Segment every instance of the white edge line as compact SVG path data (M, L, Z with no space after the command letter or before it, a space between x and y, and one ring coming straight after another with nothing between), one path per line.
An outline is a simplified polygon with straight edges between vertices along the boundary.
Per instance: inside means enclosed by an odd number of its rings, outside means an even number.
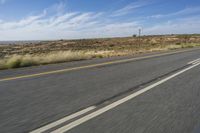
M200 58L197 59L192 61L187 64L192 64L196 63L200 61Z
M76 120L58 129L53 131L52 133L63 133L68 131L77 126L78 126L83 123L89 121L89 120L94 118L114 108L138 96L143 93L148 91L157 86L175 77L193 68L199 65L200 65L200 63L193 65L168 77L147 87L140 90L126 97L115 102L100 109L79 119Z
M94 106L90 106L92 107L89 107L85 109L71 115L65 117L61 119L47 125L42 127L30 132L31 133L41 133L46 131L52 128L61 124L70 120L86 113L90 111L95 109L97 107Z
M191 63L194 65L200 63L200 61L196 61L196 62Z

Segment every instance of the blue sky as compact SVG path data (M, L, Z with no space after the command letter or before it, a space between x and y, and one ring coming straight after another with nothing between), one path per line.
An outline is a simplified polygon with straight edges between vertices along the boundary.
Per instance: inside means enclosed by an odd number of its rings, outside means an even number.
M60 39L94 38L105 37L130 36L137 33L139 28L142 28L142 33L147 35L152 34L171 34L194 33L200 33L200 0L0 0L0 40L37 40Z

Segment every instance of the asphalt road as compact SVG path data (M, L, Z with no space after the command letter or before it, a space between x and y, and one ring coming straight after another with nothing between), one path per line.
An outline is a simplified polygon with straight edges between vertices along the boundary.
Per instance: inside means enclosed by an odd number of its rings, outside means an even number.
M196 59L200 58L200 49L194 49L189 51L174 53L173 54L159 53L143 55L136 57L118 57L107 59L99 59L53 65L35 67L10 70L0 71L0 132L7 133L40 132L45 128L45 132L50 132L89 133L182 133L200 133L200 65L198 62L187 64ZM80 113L85 109L85 113Z

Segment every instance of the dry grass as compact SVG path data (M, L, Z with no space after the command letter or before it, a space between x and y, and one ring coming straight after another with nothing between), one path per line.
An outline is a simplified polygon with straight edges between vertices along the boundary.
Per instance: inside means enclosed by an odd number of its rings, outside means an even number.
M152 45L136 47L125 46L121 45L120 48L116 47L110 48L110 50L103 50L99 49L93 50L77 50L73 51L69 50L65 51L59 51L46 53L38 54L31 54L17 55L19 54L12 55L5 57L0 60L0 69L8 69L15 68L32 66L39 65L57 63L73 61L84 60L95 58L100 58L116 56L133 55L133 54L151 52L156 51L160 51L176 49L185 48L190 48L200 46L200 44L199 43L195 43L193 44L182 44L162 45Z
M72 61L85 60L95 58L101 58L115 56L125 55L125 53L123 52L117 52L117 53L114 51L62 51L58 52L53 52L46 54L32 55L28 54L24 55L13 55L4 59L0 60L0 69L6 69L15 68L26 67L30 66L47 64L56 63L67 62Z
M184 48L188 48L199 47L200 45L199 43L194 43L190 44L182 44L170 45L166 46L166 49L169 50L177 49Z

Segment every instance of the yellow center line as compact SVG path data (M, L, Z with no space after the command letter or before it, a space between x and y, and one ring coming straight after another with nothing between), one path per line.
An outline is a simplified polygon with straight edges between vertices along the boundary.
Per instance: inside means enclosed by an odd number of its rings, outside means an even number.
M107 62L95 64L83 66L77 67L68 68L64 69L57 70L44 72L34 74L30 74L18 76L5 78L0 79L0 82L7 81L15 80L18 79L29 78L39 76L54 74L59 73L72 71L77 70L89 68L93 68L96 67L109 65L114 64L123 63L131 61L135 61L138 60L151 58L156 57L167 55L169 55L179 53L190 51L195 50L193 49L191 50L185 50L172 52L159 54L147 56L141 57L137 57L128 59L124 59L120 60Z

